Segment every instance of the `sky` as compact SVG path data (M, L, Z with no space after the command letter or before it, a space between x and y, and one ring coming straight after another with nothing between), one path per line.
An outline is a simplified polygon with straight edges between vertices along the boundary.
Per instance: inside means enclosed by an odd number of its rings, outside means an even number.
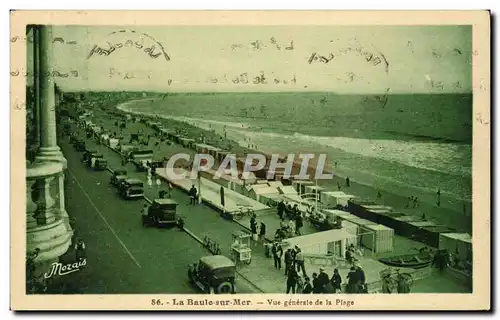
M76 26L53 26L53 69L69 75L65 78L57 77L55 82L67 91L108 90L142 90L168 92L199 92L226 91L230 92L301 91L327 91L345 94L382 93L444 93L472 91L472 28L468 26L244 26L174 26L170 27ZM28 48L28 71L31 64L30 46ZM115 50L108 55L103 52L111 47ZM78 71L78 77L69 71Z

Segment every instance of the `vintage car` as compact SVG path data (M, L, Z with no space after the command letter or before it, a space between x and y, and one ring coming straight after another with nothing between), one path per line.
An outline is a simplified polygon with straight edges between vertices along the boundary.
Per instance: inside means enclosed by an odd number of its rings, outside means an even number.
M235 280L236 267L234 262L225 256L219 255L215 255L211 256L206 256L201 258L198 263L189 266L188 271L188 275L190 282L198 287L203 292L209 294L221 294L236 293Z
M130 179L126 179L120 184L119 191L121 196L126 199L137 198L142 198L144 194L144 184L141 180L137 179L129 178Z
M87 162L88 167L92 169L99 170L106 170L107 166L107 161L102 154L98 153L96 153L91 155Z
M177 217L176 209L179 204L173 200L169 199L155 199L152 204L148 209L147 215L142 215L142 223L144 227L151 226L161 227L164 226L181 226L182 220Z
M85 150L82 157L82 162L87 163L88 163L93 155L97 155L100 153L96 150L92 149L85 149Z
M127 177L127 171L124 169L120 169L118 170L114 170L112 175L110 179L110 184L116 186L118 186L119 178L122 177Z
M73 145L74 145L75 149L79 152L85 151L86 150L86 146L85 141L79 138L76 138Z

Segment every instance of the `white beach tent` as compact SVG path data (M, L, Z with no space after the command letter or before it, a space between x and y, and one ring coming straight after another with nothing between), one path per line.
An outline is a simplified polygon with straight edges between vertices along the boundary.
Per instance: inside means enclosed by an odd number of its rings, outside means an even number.
M345 257L345 249L348 243L355 242L356 236L342 229L327 230L329 231L318 232L302 236L287 239L286 241L291 247L298 246L304 254L325 255L330 253L338 256Z

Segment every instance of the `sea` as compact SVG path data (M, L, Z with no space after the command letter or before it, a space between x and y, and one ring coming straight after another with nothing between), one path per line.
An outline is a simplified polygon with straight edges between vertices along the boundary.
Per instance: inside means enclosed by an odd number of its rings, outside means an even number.
M342 95L321 92L303 93L260 93L169 93L155 99L145 99L124 104L118 107L125 111L158 116L183 121L202 128L220 133L226 132L227 137L246 147L253 147L264 152L295 153L327 153L327 166L339 176L348 176L351 180L395 193L408 196L422 193L433 194L439 189L442 195L461 202L471 202L472 196L472 94L407 94L379 96L361 95Z

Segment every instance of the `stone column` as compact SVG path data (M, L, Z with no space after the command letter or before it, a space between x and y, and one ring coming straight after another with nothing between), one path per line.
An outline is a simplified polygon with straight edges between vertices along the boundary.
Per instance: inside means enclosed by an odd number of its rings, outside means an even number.
M35 141L37 148L40 144L40 85L39 87L40 82L39 51L39 33L38 26L33 26L32 30L31 30L33 38L33 75L34 97L34 121L33 125L35 126Z
M67 166L67 162L57 144L55 104L55 93L54 80L52 76L52 61L53 57L52 38L52 27L44 25L39 27L39 63L40 113L41 139L39 152L36 158L37 161L51 161L62 162L64 169Z

